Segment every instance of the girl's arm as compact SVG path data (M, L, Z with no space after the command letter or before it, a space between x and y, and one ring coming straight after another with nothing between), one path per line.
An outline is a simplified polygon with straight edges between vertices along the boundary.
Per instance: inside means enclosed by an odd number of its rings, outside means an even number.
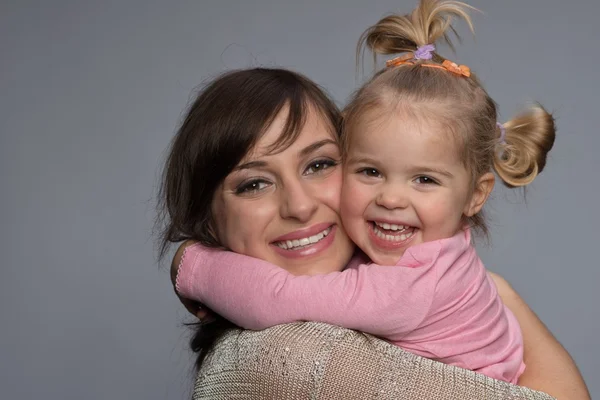
M567 352L532 310L527 305L514 289L501 277L493 273L490 273L498 289L499 294L505 304L515 315L520 325L524 341L524 362L527 366L525 371L519 379L517 384L545 392L559 399L586 400L591 398L583 378L574 361Z
M188 311L197 318L202 321L207 318L211 317L208 311L202 308L198 302L188 298L181 296L177 289L176 282L177 274L183 254L186 248L196 243L190 239L180 245L172 261L170 271L170 276L173 287L175 289L175 293L182 304Z
M340 272L314 276L294 276L281 268L264 261L231 252L209 249L196 244L185 249L176 279L178 292L184 297L198 301L234 323L245 328L257 330L280 324L306 320L320 321L357 330L392 339L401 337L404 333L413 329L422 321L429 309L435 291L436 279L425 275L437 273L433 267L439 253L434 251L410 253L403 258L403 262L417 267L363 265Z

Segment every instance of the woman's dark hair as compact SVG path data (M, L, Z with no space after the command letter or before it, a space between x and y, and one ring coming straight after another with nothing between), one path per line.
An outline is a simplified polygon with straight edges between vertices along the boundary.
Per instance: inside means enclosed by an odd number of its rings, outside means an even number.
M159 256L163 258L171 244L190 239L209 247L222 247L213 227L212 202L215 191L226 177L258 141L282 109L289 108L287 120L281 135L270 150L274 152L284 150L296 140L304 125L309 109L318 112L337 138L340 130L341 117L338 109L318 85L300 74L282 69L256 68L225 73L214 80L200 92L186 114L182 124L172 142L164 170L159 194L157 226L160 231ZM214 322L197 324L197 330L191 341L192 350L198 353L197 368L201 365L207 351L226 328L234 325L218 316Z

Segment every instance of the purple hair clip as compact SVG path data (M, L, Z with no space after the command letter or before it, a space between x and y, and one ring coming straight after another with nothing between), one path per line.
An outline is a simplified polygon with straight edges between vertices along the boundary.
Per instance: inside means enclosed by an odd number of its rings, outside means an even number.
M501 123L497 122L496 125L497 127L500 131L499 143L503 145L507 144L506 143L505 137L506 135L506 130L504 126Z
M417 49L413 54L414 59L419 60L431 60L433 56L431 53L435 51L435 47L432 43L427 45L421 46L417 48Z

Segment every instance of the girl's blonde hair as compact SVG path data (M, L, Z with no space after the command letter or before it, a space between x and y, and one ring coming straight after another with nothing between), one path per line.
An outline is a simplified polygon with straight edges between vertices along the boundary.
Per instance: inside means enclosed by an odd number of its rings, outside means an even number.
M372 118L399 112L405 115L431 121L433 115L434 121L451 133L464 164L471 173L473 186L479 177L493 169L506 186L511 188L522 187L532 182L545 166L547 154L552 148L555 138L555 126L553 117L539 104L535 104L510 121L498 127L496 105L474 74L464 77L440 68L425 68L423 64L441 65L445 58L434 52L430 60L413 60L414 62L383 69L355 93L344 112L344 122L343 147L347 150L355 130L367 113ZM410 15L392 15L384 18L363 33L358 43L357 52L358 58L367 49L373 52L374 56L416 51L418 47L444 41L453 48L449 33L460 39L452 25L453 19L463 19L473 33L473 25L468 12L474 8L462 2L447 0L420 0L418 7ZM470 218L470 225L487 233L483 215L480 213Z

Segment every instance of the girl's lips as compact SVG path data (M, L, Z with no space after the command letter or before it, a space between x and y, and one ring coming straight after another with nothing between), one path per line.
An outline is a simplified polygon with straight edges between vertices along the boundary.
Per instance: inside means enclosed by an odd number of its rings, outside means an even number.
M384 239L378 236L374 229L375 229L374 222L367 222L368 228L369 237L372 243L378 248L385 250L394 250L405 247L413 240L419 228L411 227L405 230L401 233L405 235L410 233L410 236L404 240L393 241ZM391 236L400 236L400 232L399 232Z
M279 242L286 240L296 240L308 237L321 232L330 227L330 232L324 238L317 242L309 244L299 248L283 249L273 242L271 244L279 255L288 258L301 258L315 255L328 249L333 244L337 230L337 226L328 224L319 224L309 228L311 230L301 230L305 234L302 236L298 236L297 231L291 234L282 236L280 237L286 239L278 239ZM323 227L319 230L313 231L313 227Z

